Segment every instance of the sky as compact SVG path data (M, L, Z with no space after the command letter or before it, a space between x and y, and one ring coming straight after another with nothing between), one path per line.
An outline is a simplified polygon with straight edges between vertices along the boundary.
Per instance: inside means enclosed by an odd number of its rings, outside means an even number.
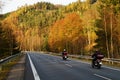
M17 10L18 8L25 5L25 4L30 5L34 4L38 2L42 2L40 1L45 2L49 2L54 4L58 4L67 5L73 2L76 2L78 0L0 0L1 1L3 5L1 11L0 9L0 14L8 13L9 12Z

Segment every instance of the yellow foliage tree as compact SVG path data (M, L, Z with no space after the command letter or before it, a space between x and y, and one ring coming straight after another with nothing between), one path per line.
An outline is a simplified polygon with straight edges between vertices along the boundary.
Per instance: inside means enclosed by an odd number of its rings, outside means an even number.
M82 31L83 30L82 25L82 20L81 20L79 15L76 13L71 13L67 15L66 16L65 18L58 21L51 27L50 26L50 31L48 41L51 51L53 51L57 52L62 51L65 47L68 51L68 52L72 54L72 53L76 53L76 54L81 52L81 47L83 50L84 44L84 40L85 38Z

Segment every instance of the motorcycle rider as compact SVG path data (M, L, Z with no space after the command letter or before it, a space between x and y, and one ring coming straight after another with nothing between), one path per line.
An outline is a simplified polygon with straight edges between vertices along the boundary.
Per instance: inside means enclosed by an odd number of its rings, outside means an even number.
M101 54L101 52L97 50L93 53L95 54L92 54L92 59L93 57L92 62L92 64L95 65L95 61L98 59L102 59L104 56L105 55Z
M62 57L64 57L64 55L67 55L67 52L65 48L62 53Z

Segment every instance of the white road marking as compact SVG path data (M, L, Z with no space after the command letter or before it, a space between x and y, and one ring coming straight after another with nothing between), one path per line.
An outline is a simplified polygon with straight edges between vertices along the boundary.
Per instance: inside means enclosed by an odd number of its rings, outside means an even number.
M40 80L40 78L38 74L32 61L29 55L28 56L30 63L33 74L35 80Z
M67 66L72 67L72 66L68 64L64 64Z
M120 69L108 67L106 66L101 66L105 68L106 68L117 71L120 71ZM90 65L92 64L87 62L76 60L74 61L86 64ZM72 58L71 60L73 60Z
M105 66L103 67L113 70L120 71L120 69L112 68Z
M106 80L112 80L112 79L105 77L97 74L93 74L96 76L102 78Z

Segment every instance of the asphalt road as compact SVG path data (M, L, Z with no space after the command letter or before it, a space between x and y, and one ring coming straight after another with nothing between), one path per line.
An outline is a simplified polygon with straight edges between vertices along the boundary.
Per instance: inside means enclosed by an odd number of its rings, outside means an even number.
M28 52L26 60L26 62L25 75L24 80L120 80L120 70L118 69L111 68L102 66L102 68L100 69L93 69L90 64L77 60L73 60L69 59L66 61L62 60L62 58L60 57L50 55L46 54L42 54L38 53L40 54L33 52ZM33 63L34 69L31 68L31 64L30 63L32 62ZM31 58L31 61L30 60Z

